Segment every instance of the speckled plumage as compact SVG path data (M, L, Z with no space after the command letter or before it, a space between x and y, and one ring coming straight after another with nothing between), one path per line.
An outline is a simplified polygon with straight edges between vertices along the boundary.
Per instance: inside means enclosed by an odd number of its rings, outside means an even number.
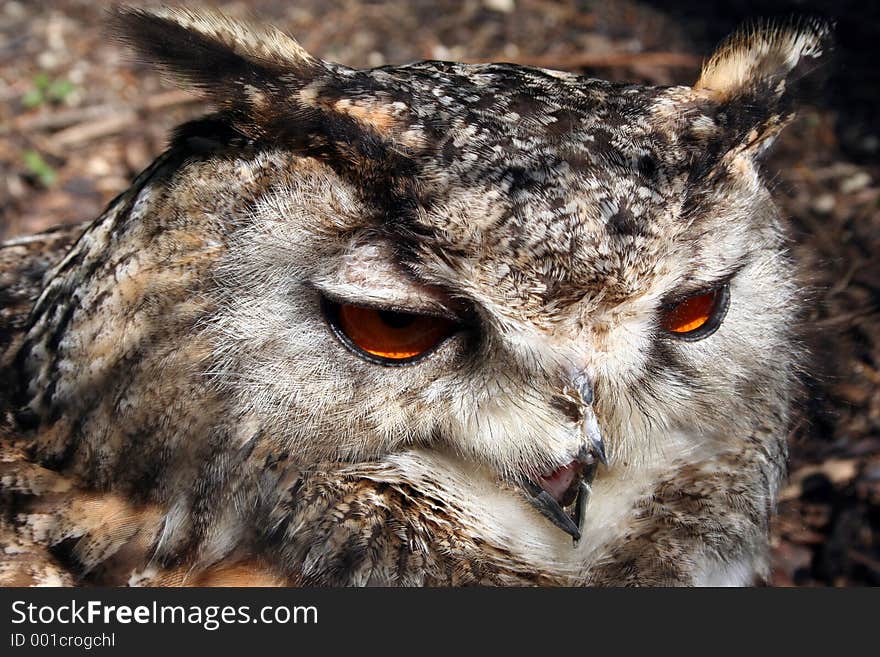
M766 574L767 526L785 466L785 441L798 351L794 340L798 301L779 219L756 160L792 115L785 79L802 57L817 57L829 30L818 23L756 29L722 47L695 88L624 85L520 66L425 62L360 71L316 60L285 35L186 10L119 10L116 29L144 55L212 99L219 112L179 129L170 148L75 241L52 243L37 257L12 244L0 248L1 275L21 287L3 298L0 330L7 390L2 463L3 536L33 563L33 582L135 584L592 584L611 585L746 584ZM321 296L454 317L462 327L427 358L407 366L388 367L357 357L336 340L321 313ZM517 482L565 464L584 447L583 418L596 417L610 461L599 467L578 544L534 510ZM698 341L680 340L658 326L660 310L696 291L729 284L731 305L718 332ZM570 396L574 385L588 377L596 400ZM20 583L23 570L6 562L0 578Z

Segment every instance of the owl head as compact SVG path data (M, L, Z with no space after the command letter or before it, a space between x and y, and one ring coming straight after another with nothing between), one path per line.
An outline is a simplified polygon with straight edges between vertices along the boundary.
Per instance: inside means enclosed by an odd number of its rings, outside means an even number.
M179 128L167 154L143 176L91 240L122 254L131 239L136 258L105 265L117 281L108 294L130 310L125 330L82 371L57 373L58 385L31 389L29 403L37 416L49 417L87 397L95 408L95 386L115 381L108 373L121 362L156 385L171 387L171 398L115 396L116 412L157 434L185 433L148 452L157 458L211 440L213 450L260 441L266 451L293 455L305 465L323 460L371 460L415 446L451 456L528 490L543 513L570 534L579 535L578 503L586 481L664 467L676 459L722 448L731 437L784 428L797 350L793 337L798 297L779 218L761 173L760 157L792 116L790 83L799 63L820 55L829 29L818 22L755 26L728 39L708 61L694 86L661 87L613 83L568 73L509 64L472 65L435 61L359 70L319 60L278 30L246 25L215 14L178 9L121 9L114 15L117 30L140 54L213 103L217 112ZM169 420L168 408L194 393L207 420ZM95 328L92 341L56 341L60 351L97 349L104 334ZM34 374L50 370L32 336L26 361ZM63 325L94 323L83 302ZM134 342L151 357L149 369L130 358ZM150 316L150 328L131 317Z

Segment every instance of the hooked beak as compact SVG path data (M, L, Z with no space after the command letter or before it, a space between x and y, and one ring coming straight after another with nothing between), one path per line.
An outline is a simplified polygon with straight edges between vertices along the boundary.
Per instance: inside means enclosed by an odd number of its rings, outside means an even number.
M608 462L602 437L593 408L593 388L586 376L580 376L575 381L581 409L580 429L585 441L574 460L541 477L537 481L527 480L522 484L530 496L529 500L536 509L558 527L570 535L576 545L580 539L593 482L599 463L607 466Z

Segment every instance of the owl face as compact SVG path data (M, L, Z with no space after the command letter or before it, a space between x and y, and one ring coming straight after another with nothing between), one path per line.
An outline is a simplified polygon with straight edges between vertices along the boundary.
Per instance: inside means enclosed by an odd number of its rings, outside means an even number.
M239 400L239 413L279 429L274 440L309 461L325 458L361 460L415 446L449 452L570 505L579 482L600 461L655 465L753 428L754 417L778 406L790 369L794 291L776 214L754 159L779 126L775 105L767 106L766 125L734 115L737 100L722 102L714 92L686 87L660 89L610 83L526 67L427 62L360 72L324 66L316 79L279 82L288 109L270 109L269 92L245 91L249 117L273 113L238 129L272 135L254 156L238 160L251 210L237 215L218 271L215 380Z
M792 328L798 305L776 211L758 171L757 158L790 117L784 80L801 56L818 53L819 27L762 36L722 47L695 86L663 88L615 84L564 73L511 65L470 65L435 62L357 71L317 60L280 32L243 29L222 18L176 10L124 10L119 25L138 49L211 97L220 111L178 130L160 187L146 186L129 203L130 212L161 219L164 236L151 247L158 263L187 250L204 255L199 283L180 292L180 308L198 308L188 330L200 340L191 369L207 408L221 408L225 441L244 444L257 434L277 453L294 454L304 467L323 460L371 460L414 447L451 455L501 482L525 488L545 516L578 537L586 485L594 478L626 477L640 469L661 470L678 458L720 449L731 435L750 436L765 422L784 424L793 361Z

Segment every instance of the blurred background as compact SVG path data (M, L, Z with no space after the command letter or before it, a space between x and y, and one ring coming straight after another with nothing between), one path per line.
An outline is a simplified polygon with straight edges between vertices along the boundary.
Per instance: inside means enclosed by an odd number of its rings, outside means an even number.
M792 250L804 266L803 285L812 291L808 322L814 358L803 374L805 393L791 436L791 473L773 529L773 586L880 585L880 177L880 3L851 0L738 0L722 3L688 0L673 2L622 0L502 0L426 1L317 0L175 3L218 7L232 15L271 22L297 37L312 54L353 66L368 67L425 59L514 62L583 73L596 77L664 85L694 83L702 60L719 40L747 18L813 14L837 20L836 50L804 83L804 107L765 162L774 195L791 224ZM170 128L206 110L198 100L136 63L103 32L102 17L110 3L81 0L8 0L0 5L0 240L56 225L93 219L164 148Z

